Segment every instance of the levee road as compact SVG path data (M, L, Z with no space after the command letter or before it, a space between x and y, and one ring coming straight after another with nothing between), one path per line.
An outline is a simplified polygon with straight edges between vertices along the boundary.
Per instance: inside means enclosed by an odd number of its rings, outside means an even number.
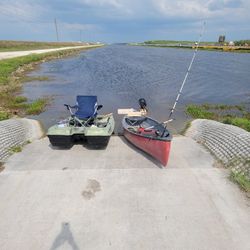
M47 49L31 50L27 51L16 51L4 52L0 52L0 60L5 59L18 57L25 56L32 54L39 54L51 52L65 50L74 49L89 48L93 48L101 46L104 46L101 44L99 45L93 45L75 46L63 47L59 48Z

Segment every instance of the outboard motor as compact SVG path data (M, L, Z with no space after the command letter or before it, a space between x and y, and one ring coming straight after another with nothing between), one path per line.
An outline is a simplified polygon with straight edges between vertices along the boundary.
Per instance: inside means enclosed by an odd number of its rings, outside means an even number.
M145 99L144 98L140 98L139 100L140 110L143 111L147 112L147 104Z

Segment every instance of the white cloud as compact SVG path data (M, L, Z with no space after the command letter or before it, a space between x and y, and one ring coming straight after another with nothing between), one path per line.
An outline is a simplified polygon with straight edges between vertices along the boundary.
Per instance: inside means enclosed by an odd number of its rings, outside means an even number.
M108 37L112 32L117 36L123 37L127 36L131 37L136 33L135 37L144 37L151 36L152 38L161 35L170 39L177 33L186 37L190 34L195 34L199 32L201 26L202 20L207 19L207 32L218 33L220 28L226 31L224 33L230 30L230 34L238 34L242 28L241 37L248 36L249 31L248 24L250 21L250 0L62 0L0 0L0 22L3 28L0 35L5 39L5 34L18 32L22 35L22 29L32 33L33 31L39 33L54 32L54 18L57 18L59 29L61 26L61 33L64 30L71 35L77 34L79 30L86 31L98 31ZM4 28L7 31L3 32Z
M111 6L117 8L121 8L122 6L122 1L120 0L80 0L81 3L86 4L90 6L97 6L101 7L106 6Z
M4 15L5 19L7 18L11 20L30 21L31 21L38 17L43 13L44 9L43 7L37 4L27 1L14 1L8 0L10 1L3 1L0 6L0 15Z
M128 18L135 19L142 18L146 19L151 17L156 18L191 18L189 19L211 18L219 16L239 16L244 17L248 16L247 10L250 12L250 0L172 0L72 0L72 3L68 2L67 4L79 3L85 6L91 7L90 11L95 14L104 18L111 18L116 19ZM1 0L0 13L11 18L15 18L32 20L46 12L52 12L57 10L53 10L54 6L51 8L48 0L44 0L44 5L47 5L47 9L31 0Z
M84 31L95 30L99 29L99 26L91 24L87 24L75 23L66 23L62 22L64 23L60 23L60 26L66 29L73 30L80 30Z
M188 1L188 2L184 0L179 1L159 0L153 3L157 11L158 11L163 15L167 16L168 17L178 17L197 16L203 16L208 14L207 10L205 9L203 4L202 1L196 0Z
M150 0L147 0L121 0L79 0L82 4L90 6L98 9L98 8L102 10L102 15L106 17L108 17L106 14L107 9L109 13L112 12L112 14L118 18L120 17L124 17L129 16L127 17L135 16L135 14L138 14L138 10L142 9L143 10L145 8L144 3L148 1Z
M247 3L247 0L207 0L189 0L191 1L181 0L172 1L170 0L160 0L154 1L152 0L152 4L154 5L156 11L165 16L171 18L171 17L188 18L209 18L221 16L238 16L239 13L243 14L244 10L243 6Z
M141 19L154 18L158 19L163 18L174 19L178 18L179 20L186 19L194 20L197 19L207 19L220 17L227 18L231 17L237 19L238 17L243 18L248 16L247 10L250 12L250 0L77 0L83 4L92 7L93 13L97 13L97 15L105 18L122 19ZM99 11L95 12L98 8Z

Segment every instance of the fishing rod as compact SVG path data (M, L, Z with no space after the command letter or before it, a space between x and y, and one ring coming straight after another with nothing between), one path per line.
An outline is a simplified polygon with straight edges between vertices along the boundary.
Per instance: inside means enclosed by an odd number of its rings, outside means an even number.
M202 28L202 30L199 36L199 39L197 44L192 58L187 71L183 81L180 89L177 95L176 99L172 108L169 115L168 120L164 122L165 126L164 130L162 134L162 136L164 135L166 130L167 124L169 122L173 120L171 118L176 108L176 106L178 102L187 79L192 67L194 61L200 44L202 37L204 33L206 22L204 21Z

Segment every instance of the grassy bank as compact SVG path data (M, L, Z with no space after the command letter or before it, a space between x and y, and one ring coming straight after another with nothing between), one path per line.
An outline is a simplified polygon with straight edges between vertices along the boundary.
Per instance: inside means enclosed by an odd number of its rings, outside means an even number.
M250 47L246 48L240 47L222 46L214 46L200 45L199 48L199 50L214 51L223 52L227 52L244 53L250 53ZM195 46L184 45L178 46L180 45L147 45L145 46L160 48L170 48L187 49L195 49Z
M85 45L83 43L65 42L42 42L22 41L0 41L0 52L15 51L33 50L42 49L50 49L62 47L77 46Z
M150 41L146 41L142 43L134 43L129 45L131 45L146 46L168 48L177 48L188 49L192 49L196 48L195 41L185 41L165 40L152 40ZM216 44L215 42L201 42L198 49L203 50L214 51L229 52L250 53L250 47L249 45L245 45L239 44L236 46L232 46Z
M230 178L234 183L238 184L241 189L249 193L250 195L250 182L244 175L240 174L238 174L231 172Z
M4 120L9 118L15 115L22 116L33 114L38 114L44 110L49 101L47 97L32 101L27 100L27 98L18 95L20 92L23 82L27 80L26 74L34 69L42 62L61 58L74 55L79 53L84 49L74 49L70 50L59 51L42 54L34 54L22 57L19 57L10 59L0 60L0 120ZM32 78L31 80L47 80L47 77L40 77L40 79L36 79Z
M208 119L217 121L221 122L225 124L230 124L241 128L246 130L250 132L250 116L249 107L242 105L229 105L219 104L221 105L209 104L197 105L191 104L186 107L186 113L193 118L200 119ZM249 178L247 174L247 168L249 172L250 164L249 157L244 158L240 153L239 156L230 157L230 161L224 163L221 161L222 165L227 168L231 171L230 179L239 185L241 189L245 191L250 193L250 182Z
M148 41L145 41L144 44L151 45L181 45L179 44L184 45L191 45L195 44L195 41L189 41L183 40L185 41L181 40L182 41L174 40L152 40ZM215 43L213 42L202 42L199 44L206 44L211 45Z
M230 124L245 129L245 130L250 132L250 113L248 109L243 105L219 105L209 104L197 105L191 104L186 107L186 113L192 117L192 118L199 119L208 119L215 120L221 122L225 124Z

